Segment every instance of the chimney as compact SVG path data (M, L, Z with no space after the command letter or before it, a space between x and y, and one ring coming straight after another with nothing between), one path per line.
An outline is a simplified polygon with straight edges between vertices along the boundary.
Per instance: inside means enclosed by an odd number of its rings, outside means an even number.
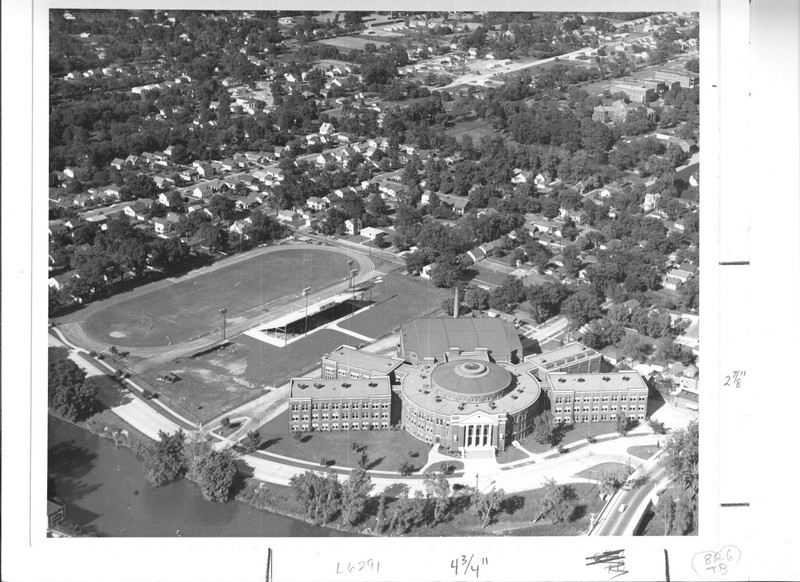
M459 290L458 286L455 286L455 291L454 306L453 315L455 319L457 319L459 315Z

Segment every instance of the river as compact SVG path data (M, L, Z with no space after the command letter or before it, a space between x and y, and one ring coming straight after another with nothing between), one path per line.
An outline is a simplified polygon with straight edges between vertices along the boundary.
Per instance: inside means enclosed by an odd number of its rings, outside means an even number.
M199 536L218 537L276 537L311 536L322 537L346 535L335 530L316 527L298 520L262 511L240 502L216 503L205 500L195 484L184 480L159 488L152 488L146 480L142 461L131 452L74 425L50 416L48 428L48 473L53 475L56 495L67 504L67 517L76 524L101 535L117 537L195 537Z

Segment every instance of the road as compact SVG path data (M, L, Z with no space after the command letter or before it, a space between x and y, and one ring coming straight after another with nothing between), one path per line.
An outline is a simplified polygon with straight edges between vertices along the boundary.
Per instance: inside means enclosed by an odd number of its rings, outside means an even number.
M597 536L628 536L633 535L655 493L667 485L670 479L666 468L658 463L658 458L654 458L647 461L630 479L634 479L642 475L648 475L649 479L644 485L626 490L622 489L610 500L599 519L599 523L590 535ZM618 510L623 504L628 506L622 513Z
M170 434L178 430L178 425L132 395L125 393L120 396L121 391L117 383L107 373L78 355L77 350L72 346L63 343L49 335L49 345L60 347L66 346L71 350L69 358L85 371L88 377L93 377L98 385L98 399L110 410L132 426L147 436L155 440L159 439L159 430Z

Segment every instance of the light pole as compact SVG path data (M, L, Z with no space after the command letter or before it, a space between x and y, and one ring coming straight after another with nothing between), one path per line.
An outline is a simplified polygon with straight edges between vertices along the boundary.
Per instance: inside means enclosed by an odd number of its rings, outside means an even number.
M226 337L226 316L228 309L227 307L220 309L219 312L222 316L223 320L222 333L222 341L225 341Z
M476 482L476 491L480 490L479 489L479 474L477 473L475 474Z
M352 275L352 266L355 260L351 259L350 258L347 262L348 270L348 287L352 286L352 284L350 283Z
M304 327L305 333L303 334L307 336L308 330L307 324L308 312L308 297L311 290L311 287L307 287L302 290L302 296L305 297L305 322Z

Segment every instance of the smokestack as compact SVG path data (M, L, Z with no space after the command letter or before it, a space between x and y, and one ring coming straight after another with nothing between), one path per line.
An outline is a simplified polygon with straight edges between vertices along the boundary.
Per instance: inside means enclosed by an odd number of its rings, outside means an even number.
M454 319L457 319L459 315L459 289L457 285L455 288L454 308L453 313Z

